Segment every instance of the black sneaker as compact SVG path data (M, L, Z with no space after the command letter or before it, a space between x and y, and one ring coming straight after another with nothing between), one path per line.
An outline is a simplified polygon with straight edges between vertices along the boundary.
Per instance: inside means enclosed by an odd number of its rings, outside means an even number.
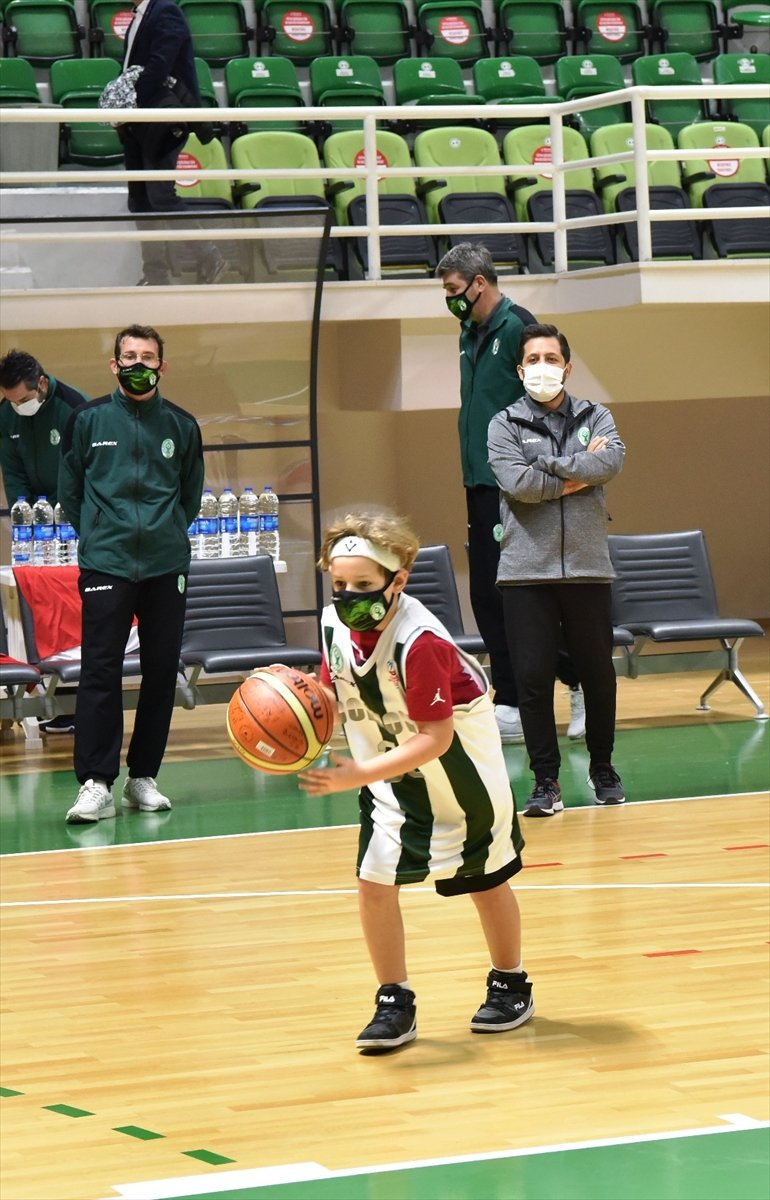
M492 969L487 976L487 998L471 1020L470 1028L473 1033L492 1033L510 1030L526 1022L536 1012L532 995L532 984L528 979L526 972L508 973Z
M383 1053L414 1040L416 1036L416 1016L415 993L396 984L388 984L380 987L376 994L376 1010L373 1018L356 1040L356 1046L363 1053Z
M557 812L563 811L564 807L561 797L560 785L556 779L546 778L541 780L536 780L534 789L526 802L523 812L523 816L536 817L544 817L553 815Z
M615 805L624 803L625 795L622 783L618 774L609 763L591 764L589 768L588 784L594 789L596 803L600 805Z
M68 714L60 714L55 717L38 723L38 728L41 733L48 734L72 734L75 730L75 724L74 715Z

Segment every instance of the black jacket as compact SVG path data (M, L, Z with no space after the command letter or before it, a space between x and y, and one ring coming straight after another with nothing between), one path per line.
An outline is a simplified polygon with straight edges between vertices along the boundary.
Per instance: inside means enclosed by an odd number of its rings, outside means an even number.
M138 108L161 107L169 102L165 81L170 76L178 80L193 98L184 104L201 106L201 100L195 67L192 38L185 16L173 0L152 0L141 20L130 54L130 64L144 68L136 87Z

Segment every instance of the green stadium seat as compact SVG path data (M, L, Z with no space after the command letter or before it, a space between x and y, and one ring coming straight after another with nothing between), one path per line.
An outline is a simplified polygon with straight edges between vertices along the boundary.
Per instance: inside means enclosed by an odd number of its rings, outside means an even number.
M96 108L102 91L106 85L120 74L121 66L116 60L105 58L89 59L59 59L51 65L49 76L52 102L66 108ZM116 130L108 124L78 122L62 126L62 160L94 166L110 166L123 160L123 147Z
M78 22L74 5L70 0L9 0L4 9L3 35L4 51L7 56L22 57L37 66L49 66L58 59L82 57L81 39L86 35Z
M631 65L633 84L641 86L681 86L685 88L699 88L702 84L700 69L695 58L686 51L669 54L642 56ZM680 99L666 100L647 99L646 106L648 121L661 125L675 138L684 126L709 118L708 103L696 96L684 96Z
M720 23L716 6L713 0L652 0L649 11L650 23L653 28L652 39L662 53L670 54L681 51L690 53L699 61L712 59L720 52L725 32L724 26Z
M478 58L488 56L491 32L486 26L481 0L415 0L417 31L416 36L417 44L432 58L451 58L461 66L471 66Z
M41 98L37 88L35 75L32 67L26 59L16 58L0 58L0 105L17 104L27 105L41 103Z
M500 58L480 59L473 67L474 92L482 97L487 104L504 104L510 106L553 104L563 97L547 94L540 66L535 59L525 56L512 56ZM508 128L521 123L533 123L541 121L542 117L516 117L511 113L511 119L492 122L492 126Z
M197 81L203 107L218 108L218 99L210 67L204 59L196 57L194 61Z
M602 198L605 211L609 213L634 210L636 206L636 169L633 160L595 167L596 187ZM700 240L694 221L683 220L674 222L651 222L652 252L654 258L692 259L701 257ZM648 162L648 177L650 204L652 208L690 208L688 197L682 188L679 166L675 160L653 160ZM600 128L591 136L590 145L591 156L597 157L623 153L634 149L634 126L629 123ZM675 147L671 135L662 127L649 124L645 126L645 137L648 150L674 151ZM616 227L630 260L638 260L638 235L635 222Z
M503 158L506 165L535 168L533 175L512 177L510 186L514 196L517 219L521 221L549 221L553 219L553 174L550 168L552 157L550 125L531 126L512 129L505 137L503 143ZM569 267L607 264L616 261L611 234L605 225L591 228L570 230L567 240L568 262ZM601 215L602 204L594 188L593 174L590 167L581 167L565 172L566 212L568 217ZM577 130L565 127L563 131L564 162L586 159L590 156L585 140ZM530 237L537 260L542 267L551 267L554 262L554 235L550 233L534 233Z
M425 130L417 135L414 144L415 166L425 169L426 174L420 177L417 188L418 195L424 197L429 220L434 223L510 223L516 220L511 202L506 193L505 177L495 137L489 131L463 126L451 126ZM465 241L482 243L490 250L498 266L510 271L519 271L525 266L527 255L524 239L516 233L491 234L470 233L447 235L449 246ZM467 174L441 178L445 167L466 167ZM474 175L474 168L501 167L501 175Z
M254 31L247 26L244 7L240 0L176 0L185 16L192 36L194 54L213 66L223 66L232 58L249 56L249 41Z
M565 21L565 10L560 0L495 0L496 18L496 28L495 39L498 46L504 45L509 55L533 57L540 64L555 63L566 51L570 34Z
M770 55L729 54L718 55L713 61L714 83L731 85L750 84L765 85L767 95L754 99L734 99L728 96L717 101L720 116L726 120L736 121L750 126L759 137L770 121Z
M556 88L565 100L577 100L622 89L626 86L622 68L617 58L610 55L591 55L563 56L556 64ZM623 103L579 113L578 121L581 132L588 138L597 128L630 120L630 105Z
M178 157L177 166L179 173L175 188L177 195L184 199L186 203L197 202L216 202L216 207L232 208L232 183L225 179L203 179L196 172L204 170L227 170L229 165L222 141L216 138L204 144L195 134L190 134Z
M88 40L90 47L90 52L93 57L109 57L122 62L125 48L125 40L128 28L133 18L134 10L129 0L89 0L88 8L89 18Z
M290 107L300 109L305 105L295 66L289 59L279 56L272 56L263 59L255 58L231 60L225 67L224 77L228 106L261 108ZM281 130L301 133L305 125L299 117L294 121L272 121L241 123L233 131L235 137L248 132Z
M381 65L391 65L401 58L409 56L415 29L410 23L408 10L403 0L341 0L337 7L338 21L338 41L341 48L349 53L367 55Z
M364 163L363 137L359 131L346 131L331 135L324 144L324 161L329 170L329 194L333 198L337 225L362 225L366 223L365 180L335 180L334 169L355 167ZM426 236L385 236L380 241L381 264L384 274L431 273L437 262L435 240L426 232ZM378 179L379 220L382 225L422 224L427 222L424 206L416 194L415 178L392 178L386 175ZM386 167L409 167L413 165L408 146L403 138L390 131L378 130L376 136L378 163ZM353 242L353 250L363 271L368 270L368 252L366 238L362 237Z
M484 106L484 97L466 92L461 68L458 63L450 59L417 58L399 60L393 67L393 80L395 103L401 106L412 107L426 105L450 105L465 104ZM399 122L399 127L406 132L412 132L431 127L463 124L460 119L453 117L446 121L422 119L411 113L408 118Z
M307 65L317 57L330 54L333 48L334 28L333 12L326 0L256 0L257 18L257 55L272 54L287 58L297 65Z
M575 14L577 46L587 53L601 53L615 56L622 62L630 62L645 52L651 31L644 21L641 8L637 0L621 0L609 3L605 0L579 0Z
M316 59L310 64L309 77L312 103L320 107L339 106L383 106L386 102L382 81L377 63L370 56L352 55L348 57L324 57ZM346 129L361 128L361 120L351 121L333 121L330 127L332 132L339 132Z
M770 206L770 189L766 181L764 165L760 159L709 159L707 152L702 160L692 159L682 162L682 177L693 207ZM707 232L716 253L719 257L764 257L770 255L770 225L763 219L730 218L707 223ZM677 140L679 149L710 151L716 148L759 147L759 138L749 126L736 122L703 122L681 129Z
M747 3L729 4L725 0L724 5L727 23L726 35L729 48L733 51L748 54L770 54L770 4L751 2Z

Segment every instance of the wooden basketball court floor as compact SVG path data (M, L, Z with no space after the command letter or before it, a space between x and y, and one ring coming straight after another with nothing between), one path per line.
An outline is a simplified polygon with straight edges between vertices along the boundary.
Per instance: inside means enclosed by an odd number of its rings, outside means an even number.
M356 807L353 795L307 800L294 785L251 772L227 751L221 707L176 713L162 783L175 802L171 814L124 813L93 828L65 826L64 815L74 796L70 737L31 750L15 729L2 741L2 999L0 1079L1 1200L93 1200L204 1196L232 1200L343 1198L473 1200L752 1200L770 1193L768 1051L768 794L770 722L756 722L735 688L721 688L709 715L693 711L707 675L620 680L616 760L630 797L623 809L596 809L586 788L586 746L562 740L565 813L544 821L525 821L525 869L515 880L524 920L524 964L534 982L537 1016L519 1031L487 1037L470 1034L467 1022L483 996L487 960L472 905L417 887L402 889L412 983L418 996L418 1040L392 1056L361 1057L354 1036L370 1017L375 987L358 926L354 878ZM770 704L766 650L744 656L751 682ZM525 751L505 749L519 799L530 786Z

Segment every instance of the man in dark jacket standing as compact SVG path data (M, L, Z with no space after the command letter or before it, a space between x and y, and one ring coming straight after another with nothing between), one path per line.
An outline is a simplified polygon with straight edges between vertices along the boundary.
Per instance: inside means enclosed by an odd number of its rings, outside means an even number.
M147 108L202 106L195 67L192 39L185 16L173 0L133 0L135 11L126 35L123 67L143 67L136 84L137 108ZM122 126L120 132L124 150L125 165L128 170L173 170L187 137L187 128L181 123L135 123ZM177 195L174 179L148 182L129 181L129 210L134 213L159 212L190 212L189 206ZM171 275L165 245L161 242L143 243L144 284L159 285L170 283ZM205 283L215 283L227 266L212 242L194 242L199 258L199 279Z
M161 336L151 327L133 325L117 335L111 369L117 380L116 390L75 411L64 433L59 481L59 498L79 536L79 589L82 601L81 673L76 711L74 764L80 790L66 821L85 824L116 815L111 789L119 773L123 731L122 668L125 647L134 616L138 618L142 678L134 728L127 755L128 775L122 792L123 805L145 811L169 810L171 804L154 783L165 749L172 714L185 610L190 551L188 528L199 509L204 477L201 432L193 416L162 397L158 385L167 368Z

